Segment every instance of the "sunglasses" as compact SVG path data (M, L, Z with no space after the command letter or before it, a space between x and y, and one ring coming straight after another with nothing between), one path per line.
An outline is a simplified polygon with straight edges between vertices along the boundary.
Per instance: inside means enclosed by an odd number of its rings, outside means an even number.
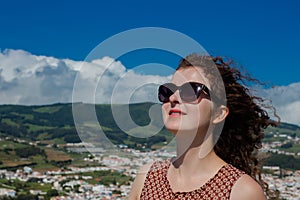
M196 101L202 95L203 95L209 98L210 96L209 90L204 84L196 82L187 82L180 86L176 86L175 84L171 83L167 83L159 86L158 93L158 98L160 102L165 103L169 102L170 100L170 96L174 94L177 90L179 90L179 94L182 101L188 103L192 103Z

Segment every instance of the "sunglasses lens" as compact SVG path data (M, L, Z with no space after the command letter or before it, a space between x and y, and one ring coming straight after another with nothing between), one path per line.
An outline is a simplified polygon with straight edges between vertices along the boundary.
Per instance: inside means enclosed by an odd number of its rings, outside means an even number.
M158 95L159 101L164 103L169 101L169 98L173 93L174 92L170 89L170 85L169 88L167 84L164 85L161 85L159 88Z
M192 102L196 100L197 100L198 96L198 89L197 91L198 86L192 83L186 83L181 86L180 95L181 99L186 102Z

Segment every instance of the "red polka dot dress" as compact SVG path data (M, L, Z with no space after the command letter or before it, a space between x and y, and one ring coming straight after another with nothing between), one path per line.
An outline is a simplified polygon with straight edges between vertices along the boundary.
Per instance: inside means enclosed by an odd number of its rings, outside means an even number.
M196 199L211 200L229 200L231 190L234 184L244 173L244 172L236 168L229 164L222 167L215 175L215 176L198 189L188 192L173 192L170 186L169 182L167 178L167 172L171 163L170 159L163 161L158 161L153 164L147 174L142 191L140 197L141 200L179 200L192 200Z

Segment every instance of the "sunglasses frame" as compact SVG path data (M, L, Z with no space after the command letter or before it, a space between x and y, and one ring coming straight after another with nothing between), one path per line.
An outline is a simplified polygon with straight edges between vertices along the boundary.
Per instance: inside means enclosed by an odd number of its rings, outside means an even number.
M178 89L179 91L179 95L183 103L198 103L199 96L200 97L204 97L210 99L210 92L208 88L204 84L197 82L187 82L179 86L175 85L174 83L166 83L162 85L159 86L158 91L158 98L160 102L165 103L170 102L170 96L172 96ZM194 96L189 98L185 96L184 95L184 89L189 89L189 88L193 90L193 92ZM167 97L166 98L167 95L164 96L163 93L167 94L169 91L170 95ZM163 90L165 90L168 92L163 92Z

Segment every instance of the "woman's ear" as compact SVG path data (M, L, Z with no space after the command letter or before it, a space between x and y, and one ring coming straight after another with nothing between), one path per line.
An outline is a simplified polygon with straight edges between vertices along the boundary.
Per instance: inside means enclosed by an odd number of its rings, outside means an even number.
M222 105L218 107L215 114L213 121L214 124L217 124L223 121L224 119L225 121L225 119L229 113L229 111L228 107L227 107L223 105Z

